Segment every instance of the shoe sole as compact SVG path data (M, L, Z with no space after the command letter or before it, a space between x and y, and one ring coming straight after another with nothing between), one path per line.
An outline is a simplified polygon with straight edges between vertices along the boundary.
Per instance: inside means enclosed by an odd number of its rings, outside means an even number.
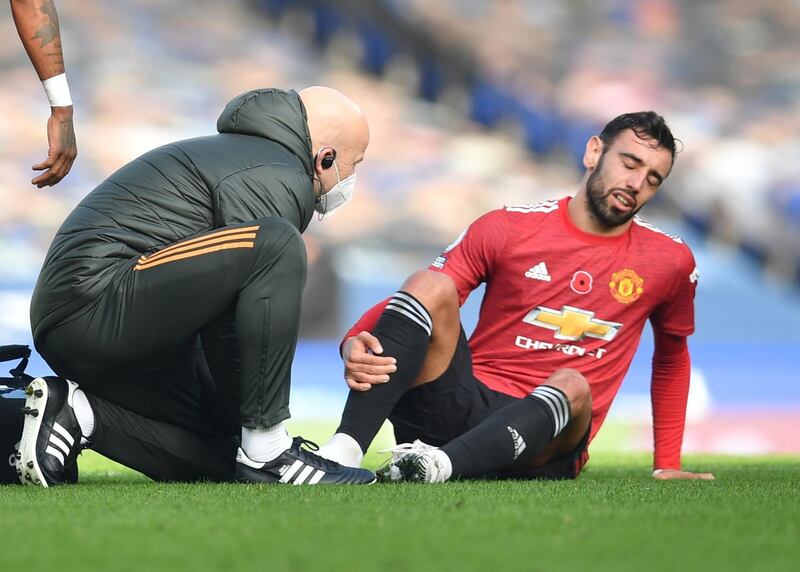
M42 378L37 378L30 383L26 389L25 415L22 438L20 444L20 457L18 461L21 471L20 480L23 485L41 486L48 489L48 484L41 471L36 453L36 448L45 410L49 396L48 384ZM32 414L35 410L38 414Z

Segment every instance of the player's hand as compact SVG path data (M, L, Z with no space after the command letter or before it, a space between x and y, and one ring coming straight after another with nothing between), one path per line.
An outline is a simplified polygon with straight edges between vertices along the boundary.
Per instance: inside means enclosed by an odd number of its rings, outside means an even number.
M663 470L655 471L653 477L657 480L670 480L674 479L695 480L715 480L715 476L711 473L697 473L673 469L661 469Z
M77 155L76 141L73 124L73 107L51 107L51 114L47 124L47 129L49 148L47 160L32 166L34 171L45 171L32 179L31 183L39 188L55 185L68 174Z
M344 364L344 377L349 388L358 391L367 391L375 384L385 383L389 381L389 375L397 370L395 358L381 356L383 349L378 339L368 332L363 331L356 336L348 338L344 343L342 349L342 357Z

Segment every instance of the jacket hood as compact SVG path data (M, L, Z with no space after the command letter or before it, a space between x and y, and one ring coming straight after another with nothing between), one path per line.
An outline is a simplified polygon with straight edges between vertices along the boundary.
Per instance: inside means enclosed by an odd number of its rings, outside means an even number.
M297 92L293 90L287 91L276 89L260 89L246 92L236 97L229 102L217 120L217 129L219 133L231 133L258 136L275 142L286 148L300 159L307 174L313 178L311 141L307 123L306 110Z

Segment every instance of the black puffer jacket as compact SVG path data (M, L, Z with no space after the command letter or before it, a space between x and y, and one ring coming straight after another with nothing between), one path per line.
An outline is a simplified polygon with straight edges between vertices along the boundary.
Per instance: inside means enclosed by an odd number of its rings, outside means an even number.
M153 150L130 162L110 176L83 199L59 229L47 255L33 295L31 317L34 339L38 339L53 326L91 304L117 273L138 257L197 234L232 224L273 216L282 217L303 233L311 220L315 201L312 186L312 150L305 109L297 93L264 88L242 94L228 104L216 123L219 134L176 142Z

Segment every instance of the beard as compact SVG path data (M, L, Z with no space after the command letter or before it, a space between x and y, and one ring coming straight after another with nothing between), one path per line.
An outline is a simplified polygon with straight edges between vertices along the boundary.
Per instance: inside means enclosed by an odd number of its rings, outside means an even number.
M588 179L586 184L587 192L587 202L590 213L601 225L609 229L625 224L633 218L639 211L641 207L635 208L627 212L622 212L615 207L609 204L609 198L612 192L619 190L631 195L622 189L614 188L606 190L602 179L602 171L604 156L601 156L597 166Z

